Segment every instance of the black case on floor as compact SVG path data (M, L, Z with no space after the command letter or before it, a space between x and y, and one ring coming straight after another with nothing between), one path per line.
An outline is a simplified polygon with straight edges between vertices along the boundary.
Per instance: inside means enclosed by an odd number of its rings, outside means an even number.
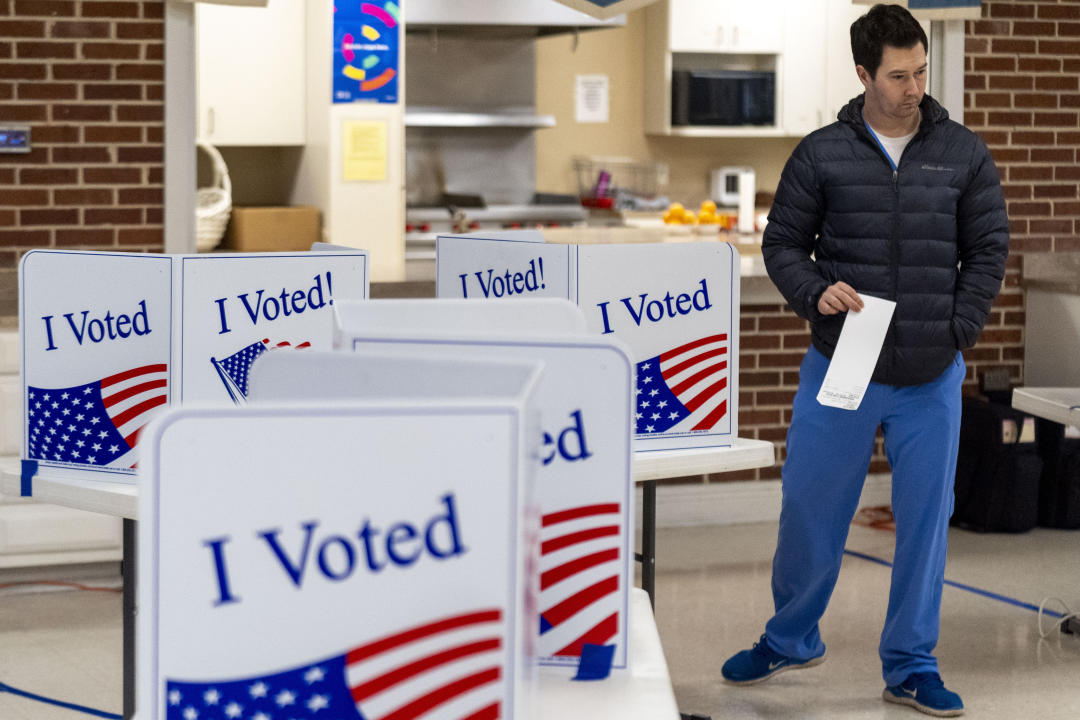
M1036 526L1039 519L1039 492L1043 463L1035 441L1020 442L1025 420L1031 417L1006 405L988 402L979 398L964 397L955 487L955 509L950 524L979 532L1025 532ZM1007 420L1013 423L1015 439L1006 443L1003 430Z
M1042 527L1080 529L1080 439L1065 438L1065 426L1042 418L1036 420L1036 438L1043 465L1040 483L1038 523Z

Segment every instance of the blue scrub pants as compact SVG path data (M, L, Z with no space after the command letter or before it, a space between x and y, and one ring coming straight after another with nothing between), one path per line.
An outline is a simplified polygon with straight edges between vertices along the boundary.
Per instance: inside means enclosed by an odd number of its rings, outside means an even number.
M897 531L888 608L879 647L886 685L897 685L913 672L937 671L937 662L932 653L937 643L949 521L953 508L953 494L961 412L961 387L966 371L961 353L936 380L919 386L899 387L871 383L858 410L852 411L823 406L815 400L830 361L812 347L803 359L787 442L787 454L782 473L782 508L772 578L775 614L766 625L766 643L775 651L804 661L826 653L818 625L833 591L841 565L845 544L874 448L876 428L882 426L887 457L892 469L892 507Z

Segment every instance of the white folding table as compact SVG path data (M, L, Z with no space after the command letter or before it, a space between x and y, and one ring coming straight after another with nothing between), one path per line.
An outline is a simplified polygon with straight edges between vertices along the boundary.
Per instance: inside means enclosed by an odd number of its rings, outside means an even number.
M1060 424L1080 428L1080 388L1051 388L1030 387L1013 389L1012 404L1014 408Z
M642 563L642 587L647 593L651 603L655 607L655 551L656 481L669 478L720 473L771 466L774 462L774 447L770 442L751 439L737 438L733 447L701 448L682 450L665 450L634 453L631 471L633 482L642 486L642 549L638 558Z

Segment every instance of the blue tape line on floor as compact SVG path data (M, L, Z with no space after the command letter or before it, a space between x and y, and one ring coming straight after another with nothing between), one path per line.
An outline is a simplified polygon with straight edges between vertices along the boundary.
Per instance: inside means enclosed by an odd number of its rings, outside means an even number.
M943 581L947 585L1022 608L1038 612L1038 606L996 593L946 579ZM891 568L893 563L862 553L845 549L844 553L848 555L883 565ZM1043 608L1043 613L1052 617L1062 618L1065 614Z
M46 703L81 712L98 717L120 720L122 716L120 714L110 713L86 707L49 698L15 688L4 683L0 683L0 692L7 692L11 694Z

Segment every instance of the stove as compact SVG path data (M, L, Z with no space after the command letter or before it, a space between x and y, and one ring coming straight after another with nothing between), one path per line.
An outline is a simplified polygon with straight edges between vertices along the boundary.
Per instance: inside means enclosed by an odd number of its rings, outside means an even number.
M569 203L535 203L516 205L491 205L480 207L410 207L406 209L405 246L406 276L407 280L433 280L435 276L435 242L438 235L454 234L513 229L541 229L551 227L574 227L587 225L588 211L577 202Z

